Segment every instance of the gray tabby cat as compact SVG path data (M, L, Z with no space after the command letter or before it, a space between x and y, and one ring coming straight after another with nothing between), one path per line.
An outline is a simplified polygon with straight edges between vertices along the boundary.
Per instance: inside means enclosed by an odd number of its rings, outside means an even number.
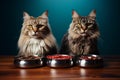
M77 12L73 10L72 13L72 18L73 18L68 31L64 36L62 41L61 50L60 48L60 53L73 55L74 56L80 55L93 54L99 54L97 46L97 40L100 34L96 21L96 12L95 10L91 11L91 13L87 16L82 16L78 15L78 13Z
M48 20L48 11L45 12L40 16L36 18L35 18L31 16L29 16L29 14L25 12L24 13L24 19L23 26L21 30L21 32L18 43L18 46L20 50L19 51L19 55L21 55L26 56L26 57L35 55L40 56L44 56L49 54L53 54L57 53L57 50L56 41L53 35L51 29L50 31L50 26Z

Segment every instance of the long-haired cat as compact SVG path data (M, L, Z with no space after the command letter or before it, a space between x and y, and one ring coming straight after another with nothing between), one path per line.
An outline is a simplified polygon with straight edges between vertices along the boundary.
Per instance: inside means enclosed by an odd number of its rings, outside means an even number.
M96 22L96 12L95 10L91 11L91 13L87 16L80 16L77 12L73 10L72 13L72 21L69 28L68 32L64 35L62 42L61 49L60 48L60 53L69 54L75 56L80 55L95 54L99 54L99 52L97 46L97 40L100 34L97 23Z
M19 55L22 55L28 57L26 56L31 56L35 55L40 56L45 56L49 54L53 54L57 53L57 48L56 41L54 37L50 28L50 26L48 20L48 11L45 11L42 15L36 18L32 17L34 16L29 16L29 14L25 12L24 13L24 17L23 17L24 19L23 26L21 30L21 32L18 43L19 51Z

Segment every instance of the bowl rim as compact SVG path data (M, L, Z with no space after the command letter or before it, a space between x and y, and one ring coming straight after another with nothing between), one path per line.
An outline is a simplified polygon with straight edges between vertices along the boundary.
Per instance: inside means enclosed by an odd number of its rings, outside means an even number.
M34 56L33 55L32 57L35 57L31 59L27 59L27 58L32 56L30 56L29 56L25 58L20 59L20 57L24 57L25 56L16 56L15 55L14 60L18 60L23 61L21 60L27 61L35 60L39 60L43 58L44 57Z
M99 55L93 54L89 54L87 55L82 55L77 58L80 60L89 60L93 61L98 60L103 60L103 58ZM85 56L89 57L87 58L89 59L82 58L80 58ZM93 56L95 59L92 59Z

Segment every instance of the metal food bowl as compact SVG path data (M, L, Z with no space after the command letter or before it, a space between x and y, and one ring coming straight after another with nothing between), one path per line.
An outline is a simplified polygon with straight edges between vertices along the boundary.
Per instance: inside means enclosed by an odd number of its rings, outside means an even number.
M45 63L45 58L41 58L37 56L32 56L26 57L20 56L16 56L14 59L14 64L16 67L23 68L33 68L43 66Z
M51 55L47 56L47 64L49 67L56 68L62 68L69 67L73 66L73 63L72 56L61 54L57 54L55 55Z
M91 54L89 55L83 55L77 58L76 61L76 65L80 67L88 68L92 68L103 67L103 59L98 55Z

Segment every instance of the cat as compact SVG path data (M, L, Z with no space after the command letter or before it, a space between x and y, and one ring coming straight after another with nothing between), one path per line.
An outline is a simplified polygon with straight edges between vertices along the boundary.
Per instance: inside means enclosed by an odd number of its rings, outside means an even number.
M67 33L64 36L62 40L61 48L60 49L60 53L67 54L69 54L73 56L78 56L82 55L95 54L99 55L98 47L97 46L97 42L100 35L100 30L99 32L98 26L96 20L96 10L92 10L88 16L80 16L74 9L72 12L72 21L69 28Z
M22 27L20 36L18 41L19 55L26 56L24 57L33 56L44 56L57 53L57 46L55 37L54 37L50 28L50 27L48 19L48 11L45 11L42 15L36 18L35 18L32 16L31 16L26 12L23 13L23 17L24 19L23 23L23 27Z

